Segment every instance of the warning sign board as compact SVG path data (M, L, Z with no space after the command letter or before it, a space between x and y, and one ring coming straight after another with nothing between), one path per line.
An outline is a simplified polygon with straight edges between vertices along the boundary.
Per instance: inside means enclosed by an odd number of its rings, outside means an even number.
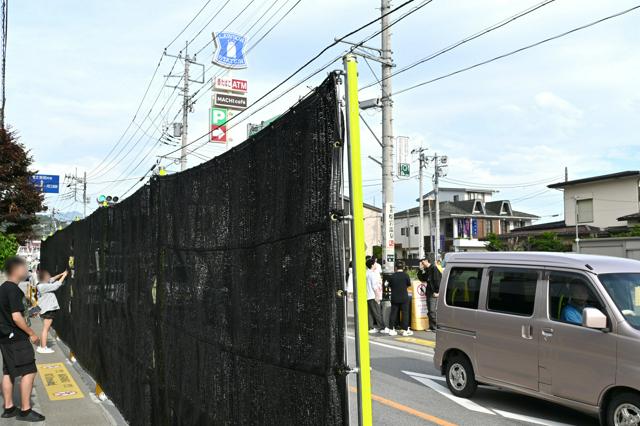
M50 400L54 401L74 399L82 399L84 396L77 384L63 363L53 363L51 364L38 364L37 367L40 376Z

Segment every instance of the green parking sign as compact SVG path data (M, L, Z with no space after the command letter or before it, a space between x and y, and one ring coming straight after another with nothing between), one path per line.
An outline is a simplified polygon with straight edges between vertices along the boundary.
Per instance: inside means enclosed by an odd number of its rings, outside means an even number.
M399 163L399 176L402 177L410 177L410 164L408 163Z

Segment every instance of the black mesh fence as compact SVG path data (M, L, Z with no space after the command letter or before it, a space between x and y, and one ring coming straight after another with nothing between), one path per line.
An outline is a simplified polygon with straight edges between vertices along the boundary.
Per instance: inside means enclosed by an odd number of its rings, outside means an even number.
M48 238L43 245L43 266L55 272L65 268L72 255L74 270L70 284L58 291L61 310L53 325L84 367L89 370L132 425L229 425L233 424L320 425L348 424L346 382L344 374L344 301L335 294L343 287L342 228L329 214L340 208L342 171L340 142L342 137L337 90L337 74L332 74L316 91L259 134L217 158L179 174L158 178L115 207L101 209Z

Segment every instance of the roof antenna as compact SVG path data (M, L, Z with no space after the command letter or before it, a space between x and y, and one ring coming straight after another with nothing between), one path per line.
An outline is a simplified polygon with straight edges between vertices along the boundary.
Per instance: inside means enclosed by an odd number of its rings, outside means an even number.
M569 167L565 166L565 170L564 174L565 178L565 182L568 182L569 178L568 180L568 168Z

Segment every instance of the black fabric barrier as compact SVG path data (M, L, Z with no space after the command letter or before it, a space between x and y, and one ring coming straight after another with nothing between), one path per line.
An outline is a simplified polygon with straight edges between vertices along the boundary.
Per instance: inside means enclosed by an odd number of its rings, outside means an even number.
M73 256L73 273L70 283L57 292L62 310L54 322L55 329L132 425L346 425L347 398L344 372L344 300L336 295L343 286L342 226L331 218L331 212L340 208L342 169L341 141L343 136L336 85L339 76L334 73L314 92L257 135L213 160L178 174L156 178L118 205L99 209L86 219L74 223L43 242L42 265L55 273L65 268Z

